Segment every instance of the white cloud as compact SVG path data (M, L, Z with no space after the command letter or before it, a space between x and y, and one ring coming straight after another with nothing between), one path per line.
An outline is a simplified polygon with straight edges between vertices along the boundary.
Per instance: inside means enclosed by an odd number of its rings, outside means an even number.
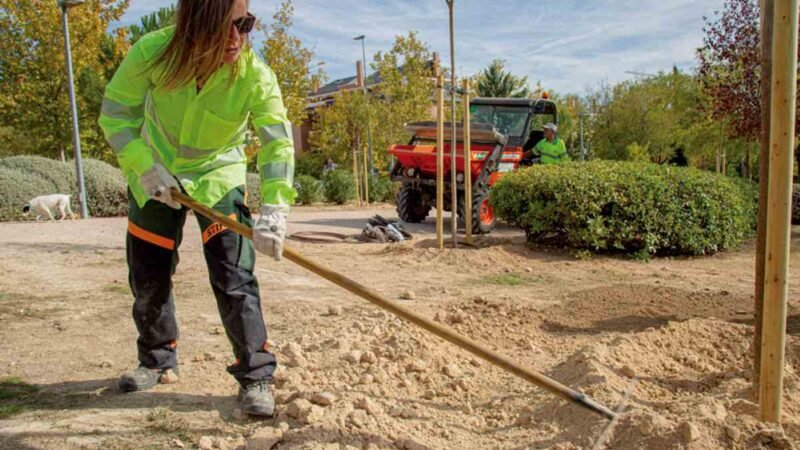
M560 91L580 92L587 86L604 79L613 82L631 77L625 71L653 72L670 69L673 64L683 67L695 65L694 50L702 44L702 17L722 7L722 0L499 0L492 2L481 0L456 0L456 65L461 73L473 75L496 58L505 59L510 70L519 75L528 75L531 81L541 80L544 86ZM304 42L316 52L318 61L325 61L327 71L332 78L349 76L355 73L355 61L361 59L361 46L352 37L362 34L367 36L367 58L377 51L389 49L396 35L418 30L420 38L441 54L444 61L449 63L449 33L447 8L443 0L295 0L295 31ZM133 0L123 22L132 24L139 17L164 5L163 1ZM268 24L279 2L275 0L251 0L251 10ZM260 43L263 37L255 36L255 42Z

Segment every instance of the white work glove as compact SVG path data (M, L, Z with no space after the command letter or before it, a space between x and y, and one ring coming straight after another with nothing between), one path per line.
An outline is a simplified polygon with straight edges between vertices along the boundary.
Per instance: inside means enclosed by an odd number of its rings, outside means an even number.
M283 245L287 229L287 218L289 211L289 207L282 205L265 205L260 208L260 215L253 228L253 242L255 247L259 252L272 257L277 261L282 260L283 249Z
M152 168L145 172L140 178L140 182L147 196L152 199L159 201L175 209L180 210L181 206L172 199L171 190L172 187L180 187L175 178L171 175L163 165L159 163L155 163Z

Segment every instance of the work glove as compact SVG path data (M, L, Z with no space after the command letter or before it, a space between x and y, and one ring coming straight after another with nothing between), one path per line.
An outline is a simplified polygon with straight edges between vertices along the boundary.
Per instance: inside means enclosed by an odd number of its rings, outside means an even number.
M171 175L163 165L159 163L155 163L152 168L145 172L140 178L140 183L148 197L161 202L177 210L181 209L180 205L172 199L171 190L172 187L179 187L177 180Z
M289 211L289 207L282 205L265 205L260 208L260 216L253 228L253 242L255 247L259 252L272 257L278 262L282 259L284 241L287 228L287 218Z

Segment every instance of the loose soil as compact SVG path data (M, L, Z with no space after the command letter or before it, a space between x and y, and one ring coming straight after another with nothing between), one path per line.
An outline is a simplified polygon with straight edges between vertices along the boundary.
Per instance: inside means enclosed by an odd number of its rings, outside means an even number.
M270 343L281 365L275 379L276 418L258 421L241 416L235 401L236 383L224 370L233 360L219 319L203 261L197 225L189 220L174 285L181 333L179 381L148 392L124 395L114 388L119 373L136 365L135 328L131 319L124 246L126 219L101 219L81 222L0 224L0 449L276 448L281 449L591 449L606 431L607 421L504 372L384 312L292 264L260 258L257 267ZM431 222L410 227L417 239L400 245L290 243L302 253L393 299L614 408L625 403L626 411L608 433L605 449L739 449L796 448L800 437L800 285L795 281L800 273L800 227L793 235L783 429L758 422L758 406L751 395L754 249L752 243L739 251L701 258L656 258L646 264L610 256L581 261L560 250L528 249L520 232L506 227L479 241L477 248L437 251ZM388 206L370 209L295 208L290 231L322 231L357 234L370 214L396 217Z

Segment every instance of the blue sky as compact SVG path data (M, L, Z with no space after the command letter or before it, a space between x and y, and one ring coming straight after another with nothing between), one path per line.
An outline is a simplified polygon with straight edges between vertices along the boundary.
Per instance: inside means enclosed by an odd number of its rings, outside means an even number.
M723 0L456 0L456 64L460 75L473 75L497 57L506 60L507 68L517 75L527 75L532 82L540 81L545 88L563 92L580 93L604 80L612 83L635 76L626 71L651 73L670 69L674 63L683 68L692 68L696 63L694 50L702 44L703 15L710 16L722 6ZM367 59L378 50L388 50L396 36L414 30L449 65L449 35L447 7L444 0L295 0L295 34L317 53L315 62L323 61L331 80L355 74L355 61L361 58L361 44L351 39L361 33L367 36ZM165 4L164 0L132 0L122 24L138 22L139 17ZM268 23L278 4L278 0L250 0L250 10ZM254 36L259 48L264 36L259 34Z

